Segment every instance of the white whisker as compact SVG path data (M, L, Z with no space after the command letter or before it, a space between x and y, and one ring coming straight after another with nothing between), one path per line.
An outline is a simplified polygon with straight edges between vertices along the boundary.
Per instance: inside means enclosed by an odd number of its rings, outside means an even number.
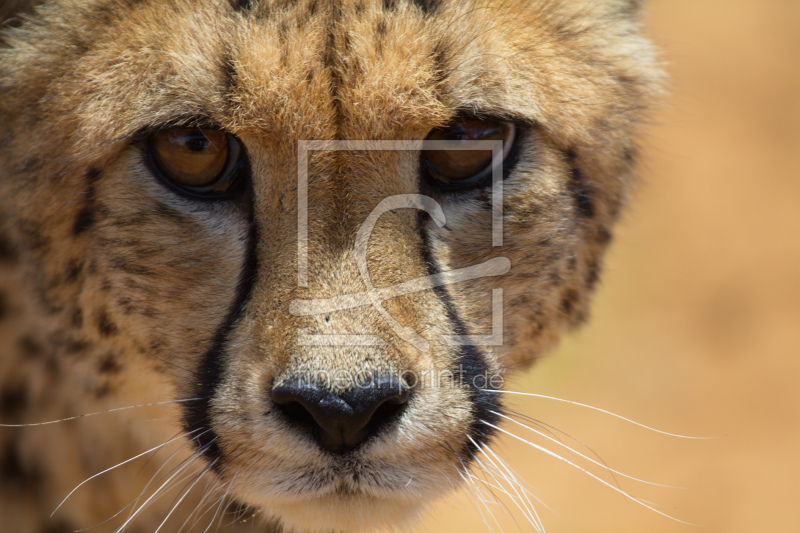
M130 503L117 513L118 514L130 507L133 514L135 507L142 498L152 489L175 470L182 467L187 461L194 460L198 452L194 452L174 466L157 480L156 478L170 461L187 446L191 445L192 441L190 440L184 443L164 460L162 464L150 478L138 496ZM207 429L193 438L199 437L213 430Z
M169 518L195 486L212 467L218 462L216 460L209 463L197 476L190 486L182 491L182 495L172 507L154 533L158 533L162 528Z
M219 499L219 503L216 508L215 512L206 528L203 533L207 533L211 528L219 515L220 521L222 518L221 509L225 508L224 507L226 498L227 498L233 483L239 472L237 468L237 471L228 483L225 492L221 495Z
M158 450L171 443L184 437L191 434L190 432L178 436L166 442L154 447L131 458L121 462L96 474L91 476L76 486L58 505L53 511L50 516L52 517L64 504L72 495L76 491L86 483L99 476L135 460L154 451Z
M513 490L518 495L519 499L514 501L522 511L527 514L531 524L536 529L538 533L544 533L545 529L543 524L533 504L528 496L532 496L537 502L542 503L538 498L530 493L519 480L518 476L508 466L498 455L487 446L485 449L487 458L491 463L491 457L492 455L499 465L495 468L500 468L505 471ZM550 509L545 505L546 508Z
M127 509L131 508L129 515L129 519L133 513L136 505L146 493L152 489L162 480L178 468L183 469L182 465L188 461L196 459L197 454L193 453L188 457L184 459L162 476L159 480L155 481L154 480L162 470L170 461L176 455L187 446L191 443L191 439L184 443L164 460L161 467L158 468L137 497L110 517L93 527L106 523L123 513ZM195 438L205 434L214 428L210 428L198 434ZM85 531L92 528L87 528L79 531ZM141 509L135 511L137 514Z
M492 458L493 455L502 465L500 458L490 450L488 446L478 447L484 452L484 456L494 468L497 473L504 479L514 493L514 496L506 492L517 507L523 514L529 522L536 529L537 533L543 533L544 529L542 524L534 507L526 495L521 494L519 488L526 494L527 491L519 482L514 474L507 469L503 471ZM487 473L492 476L495 481L500 482L488 468ZM476 447L477 445L470 435L469 439Z
M486 389L480 389L484 392L492 392L505 394L516 395L552 400L582 407L602 413L624 421L645 429L661 434L673 437L685 439L700 440L709 440L719 438L717 437L700 437L688 436L666 432L646 425L607 410L578 402L573 401L550 396L533 393L500 390Z
M656 513L670 519L683 524L695 526L696 524L686 522L665 513L649 505L629 494L623 490L609 483L591 472L547 449L486 421L482 421L484 424L525 443L546 454L570 465L579 470L608 487L640 505L651 510Z
M475 481L483 481L473 475L468 474L470 478L470 483L476 492L473 494L480 505L477 506L478 510L485 525L486 525L490 532L494 531L492 523L499 527L500 525L495 516L491 507L497 504L496 500L487 496L485 490ZM485 509L486 513L485 515L481 510L481 506Z
M177 467L173 468L174 473L163 482L144 503L140 505L118 529L116 529L114 533L119 533L123 531L131 521L135 519L138 514L148 507L154 499L171 487L171 482L200 458L202 449L189 458L183 461Z
M482 520L488 531L492 533L493 529L482 509L482 507L486 508L486 512L490 514L489 503L477 492L481 492L476 482L479 478L470 473L467 465L459 454L457 453L448 446L447 449L458 459L461 464L462 468L458 473L464 482L465 486L471 497L469 501L474 506Z
M648 481L634 477L612 468L605 464L595 460L577 451L556 439L547 435L516 420L500 413L491 411L494 414L512 422L553 442L582 458L608 471L634 481L654 486L677 489L682 487L677 487Z
M59 423L97 415L144 407L148 407L176 403L195 401L202 399L200 398L192 398L188 399L173 400L134 405L114 408L102 411L87 413L56 420L35 423L15 424L0 424L0 427L15 428L42 426L50 425Z
M202 495L192 511L183 522L177 533L181 533L190 521L196 516L199 511L205 507L207 502L212 496L214 494L220 490L213 478L207 477L205 486ZM213 502L210 508L195 518L193 523L189 526L189 530L192 530L202 517L213 507Z

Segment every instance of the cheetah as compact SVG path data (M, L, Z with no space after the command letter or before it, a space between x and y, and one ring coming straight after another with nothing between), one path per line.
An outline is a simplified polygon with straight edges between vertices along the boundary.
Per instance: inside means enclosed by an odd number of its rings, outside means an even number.
M0 424L0 513L5 531L243 531L352 532L405 528L426 504L457 487L502 424L504 378L541 357L572 327L584 321L605 251L634 175L639 127L664 85L656 53L642 32L638 0L14 0L0 8Z

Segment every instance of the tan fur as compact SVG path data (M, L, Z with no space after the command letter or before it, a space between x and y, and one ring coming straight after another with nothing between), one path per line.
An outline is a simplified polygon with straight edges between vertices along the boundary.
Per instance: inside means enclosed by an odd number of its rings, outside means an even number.
M471 392L449 381L417 388L398 426L366 444L347 462L327 455L275 417L267 389L292 371L315 370L449 372L458 354L440 336L457 334L442 299L430 289L386 301L389 314L427 339L431 349L422 352L398 337L373 307L363 306L329 315L295 316L288 311L293 300L329 298L366 289L353 257L354 236L370 212L386 196L420 192L417 151L312 151L309 160L309 287L297 286L298 142L306 140L421 140L464 110L523 123L517 164L504 185L504 247L492 248L491 215L476 192L463 198L439 198L448 219L444 229L425 222L430 243L423 243L415 210L397 210L380 217L368 244L369 271L377 288L428 275L424 247L443 270L467 267L500 255L511 260L510 273L448 286L453 308L469 334L483 334L491 327L491 289L504 289L504 345L480 351L490 374L523 367L550 349L568 327L581 321L633 170L634 132L661 83L650 46L639 34L635 1L504 0L431 2L352 0L255 1L238 11L222 0L59 0L40 7L24 24L3 33L0 60L0 385L3 395L0 423L35 423L131 405L194 398L203 360L232 309L251 244L255 260L250 297L227 335L218 386L207 408L221 454L216 474L207 471L164 527L175 532L187 518L203 532L223 492L266 518L303 531L358 531L401 524L425 503L456 486L469 455L467 436L476 419ZM182 434L183 405L170 403L102 414L47 426L0 429L0 515L11 531L65 531L111 520L96 530L114 530L149 483L186 459L180 487L189 486L208 464L184 436L148 461L134 461L88 482L50 519L50 511L84 479ZM189 118L207 117L243 141L252 170L253 213L223 203L205 204L176 195L155 180L143 162L139 132ZM372 334L384 345L305 347L296 340L301 329L314 334ZM125 531L154 531L170 511L178 489L155 500ZM207 484L221 492L197 504ZM247 521L228 528L264 530Z

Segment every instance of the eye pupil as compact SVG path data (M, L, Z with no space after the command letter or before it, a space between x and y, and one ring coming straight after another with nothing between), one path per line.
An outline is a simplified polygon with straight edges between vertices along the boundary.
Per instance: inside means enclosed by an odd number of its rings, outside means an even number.
M195 152L200 152L204 150L208 147L209 143L208 139L204 136L201 137L196 135L193 135L187 139L186 144L190 151Z

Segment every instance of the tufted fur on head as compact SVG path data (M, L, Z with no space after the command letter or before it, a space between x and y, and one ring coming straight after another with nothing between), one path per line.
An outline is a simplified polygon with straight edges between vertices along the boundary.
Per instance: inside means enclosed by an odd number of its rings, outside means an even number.
M552 347L565 330L585 319L588 301L632 177L639 123L660 90L662 76L637 19L639 1L503 0L55 0L34 8L23 2L3 5L0 55L0 389L3 395L0 423L35 423L132 405L155 404L44 426L0 428L0 452L5 470L0 488L0 515L18 531L38 530L46 524L148 531L207 526L220 509L235 501L274 525L302 531L359 531L402 524L428 501L458 484L477 449L488 444L501 407L496 378L529 364ZM426 175L420 152L424 138L462 118L515 124L516 137L494 184L457 192L439 188ZM152 156L154 135L176 128L221 129L240 150L240 192L227 198L198 198L166 182ZM379 428L356 444L327 442L314 405L298 410L280 403L287 393L303 404L309 392L354 405L377 392L376 377L404 390ZM50 519L49 514L82 480L155 447L153 461L125 464L82 485ZM434 281L482 264L506 266L456 280ZM393 198L395 208L375 216L383 201ZM478 340L497 332L500 343ZM353 396L371 378L373 388Z

